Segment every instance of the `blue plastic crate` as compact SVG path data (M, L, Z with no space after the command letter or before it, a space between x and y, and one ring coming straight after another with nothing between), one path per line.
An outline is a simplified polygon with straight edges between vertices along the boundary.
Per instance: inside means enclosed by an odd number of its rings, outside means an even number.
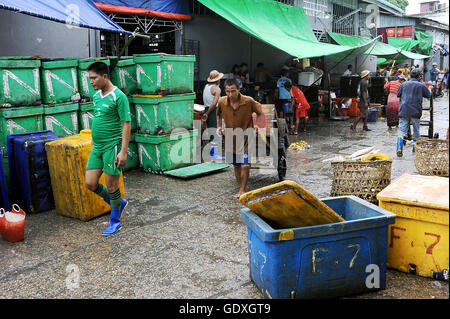
M248 208L241 209L241 215L248 229L248 244L251 278L266 298L284 299L289 298L331 298L374 291L378 289L385 289L386 281L386 270L388 225L395 223L395 215L379 207L354 196L340 196L321 200L347 221L343 222L309 227L285 229L275 229ZM379 272L379 281L375 277L377 268ZM367 279L370 285L365 285Z
M8 149L8 155L10 170L11 192L12 190L11 198L16 202L28 213L33 213L50 210L54 208L54 202L49 171L47 158L45 148L45 143L51 141L61 138L61 136L55 134L51 131L38 131L40 132L25 133L8 135L7 139Z
M368 117L367 121L370 122L376 122L378 119L379 112L378 108L372 108L374 109L369 108Z

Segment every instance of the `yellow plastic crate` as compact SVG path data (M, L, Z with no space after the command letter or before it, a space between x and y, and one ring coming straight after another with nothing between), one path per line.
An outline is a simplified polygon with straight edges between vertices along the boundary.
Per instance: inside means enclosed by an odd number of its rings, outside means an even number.
M378 194L379 206L397 215L395 224L389 226L389 233L387 267L397 269L401 271L420 275L425 277L442 278L443 271L448 269L449 265L449 179L441 177L404 174Z
M86 188L85 183L85 170L92 146L92 138L90 130L82 130L79 134L60 139L45 144L56 210L59 214L75 218L86 221L110 211L110 206L105 203L103 199ZM120 178L119 186L122 196L124 196L124 190L123 173ZM105 184L105 175L103 174L100 179L100 183Z

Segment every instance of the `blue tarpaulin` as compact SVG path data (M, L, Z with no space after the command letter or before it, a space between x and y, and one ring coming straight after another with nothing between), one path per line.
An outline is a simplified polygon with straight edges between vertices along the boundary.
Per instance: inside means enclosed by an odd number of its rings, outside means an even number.
M149 15L170 19L187 20L192 19L189 15L189 5L188 0L94 0L95 4L102 10L108 12L112 12L132 14Z
M107 16L90 0L50 0L46 1L26 0L0 0L0 9L6 9L46 19L54 21L82 27L115 32L125 33L130 34L131 32L124 30Z

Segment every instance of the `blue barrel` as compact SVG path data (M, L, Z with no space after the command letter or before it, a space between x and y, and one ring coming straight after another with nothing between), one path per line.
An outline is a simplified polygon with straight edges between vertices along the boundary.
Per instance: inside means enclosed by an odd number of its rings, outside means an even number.
M243 208L240 213L248 229L248 245L251 278L266 298L286 299L291 298L332 298L385 289L386 283L386 273L388 225L395 223L395 215L386 210L354 196L340 196L330 198L320 199L327 205L344 218L345 222L287 229L275 229L248 208Z
M7 186L3 166L3 156L1 148L0 149L0 187L1 191L0 202L0 208L4 208L6 212L11 210L9 200Z
M9 165L10 167L10 179L11 183L12 199L16 202L28 213L35 213L50 210L54 208L54 202L45 147L45 143L61 138L61 136L55 134L51 131L41 131L29 133L13 134L7 136Z

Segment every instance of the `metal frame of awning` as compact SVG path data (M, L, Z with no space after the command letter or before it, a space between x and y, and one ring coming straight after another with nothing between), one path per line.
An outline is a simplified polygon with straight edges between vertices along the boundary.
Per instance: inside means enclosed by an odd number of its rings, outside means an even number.
M170 32L182 31L183 27L182 21L166 19L162 19L157 17L151 16L131 14L112 13L108 13L108 17L112 20L120 25L136 25L140 27L141 31L145 34L150 34L152 27L164 27L171 28L173 29L168 31L164 33Z

